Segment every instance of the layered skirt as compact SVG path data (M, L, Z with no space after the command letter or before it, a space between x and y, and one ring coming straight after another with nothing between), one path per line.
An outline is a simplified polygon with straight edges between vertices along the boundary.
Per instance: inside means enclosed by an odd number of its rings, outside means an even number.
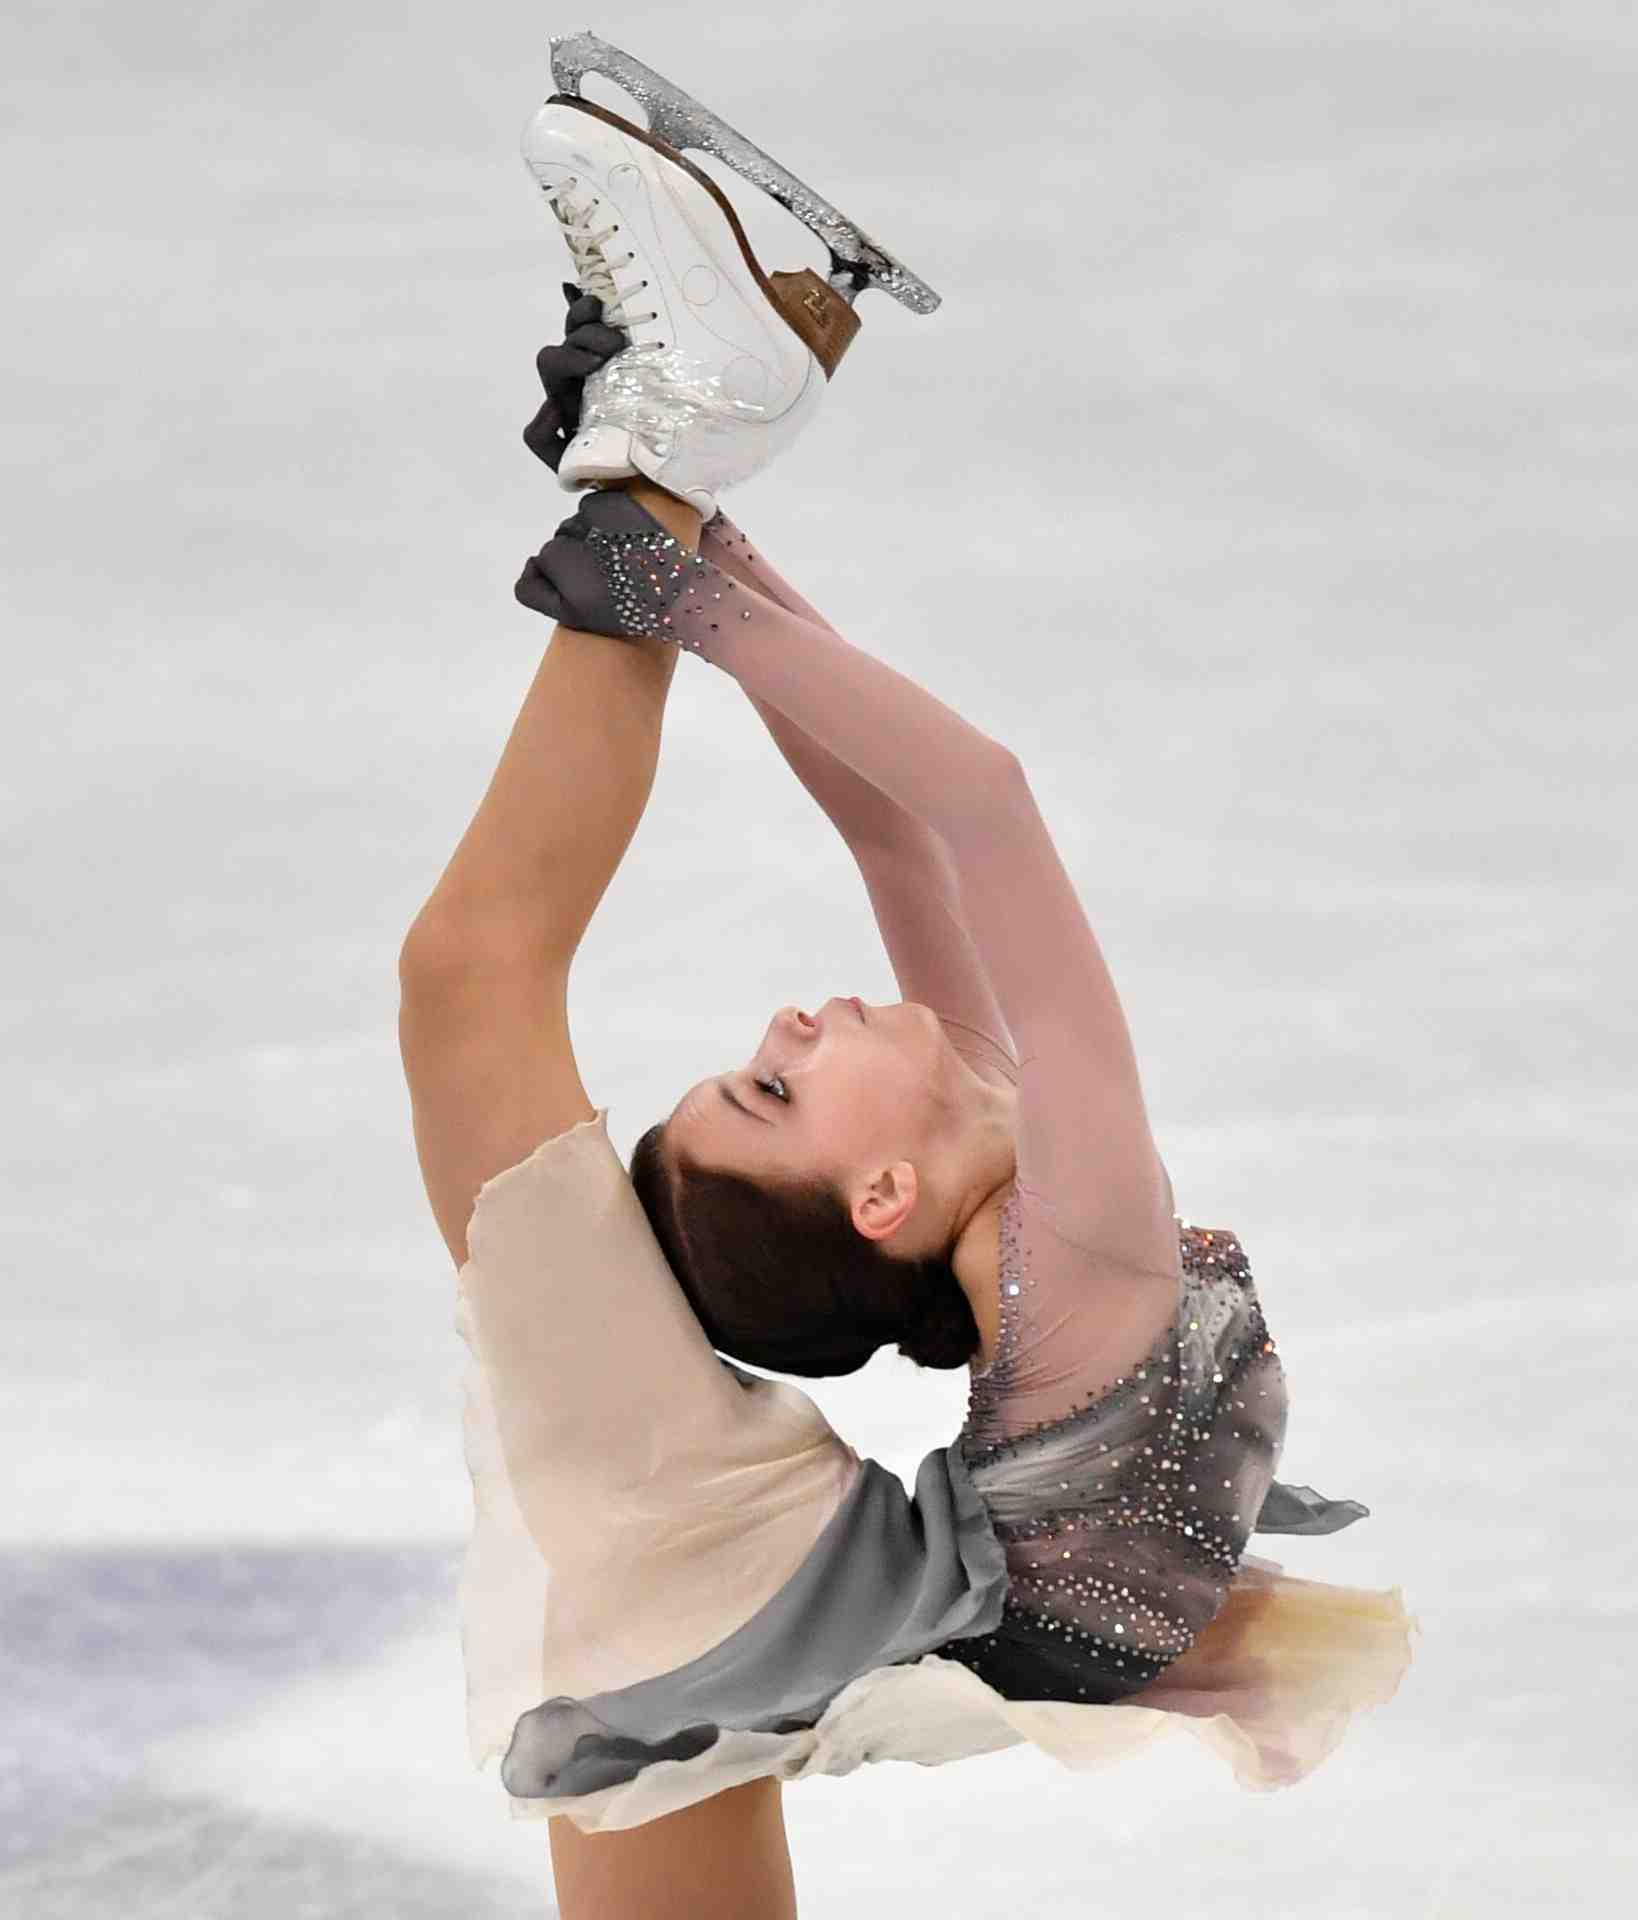
M673 1277L606 1131L606 1108L487 1182L474 1203L455 1321L466 1348L464 1438L475 1508L459 1589L470 1759L480 1770L496 1760L513 1817L565 1816L585 1832L634 1827L760 1776L793 1780L895 1758L932 1766L1029 1742L1072 1771L1095 1771L1171 1733L1188 1733L1222 1756L1241 1788L1266 1792L1301 1780L1335 1748L1353 1714L1391 1699L1409 1663L1413 1628L1400 1593L1295 1578L1273 1560L1244 1554L1220 1609L1187 1650L1133 1695L1112 1703L1007 1698L945 1649L997 1631L1010 1602L1007 1556L957 1441L924 1456L913 1485L848 1447L801 1389L744 1372L713 1353ZM1325 1534L1364 1510L1275 1481L1254 1531Z

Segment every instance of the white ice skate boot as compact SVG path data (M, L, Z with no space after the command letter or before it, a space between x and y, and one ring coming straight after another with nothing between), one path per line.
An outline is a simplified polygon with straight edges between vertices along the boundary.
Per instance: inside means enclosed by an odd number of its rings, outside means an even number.
M632 344L585 380L578 432L559 462L559 483L568 490L641 473L711 518L720 491L758 471L785 449L813 416L829 378L860 327L850 302L864 286L878 285L917 311L932 311L939 298L813 192L668 81L588 32L553 40L553 74L560 87L524 128L523 155L569 245L579 286L603 300L606 322L627 332ZM835 270L827 280L809 268L766 274L752 253L737 214L714 181L679 151L685 142L720 156L826 238ZM578 81L588 70L608 74L645 107L651 121L647 129L577 95Z
M817 354L785 314L780 285L801 275L763 276L720 192L679 156L671 158L639 130L589 102L550 100L525 129L524 152L570 247L577 284L604 301L604 320L630 334L631 345L586 379L579 427L558 468L559 483L568 490L639 472L711 517L718 493L764 467L794 441L818 407L828 376ZM822 294L816 329L837 360L860 323L845 302L812 273L806 276Z

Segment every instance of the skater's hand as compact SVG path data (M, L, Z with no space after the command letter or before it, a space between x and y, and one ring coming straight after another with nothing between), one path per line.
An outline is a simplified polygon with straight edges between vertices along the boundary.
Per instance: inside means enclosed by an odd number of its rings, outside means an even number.
M580 631L609 633L612 637L624 637L618 620L614 617L607 576L594 549L586 541L586 524L579 509L560 523L550 541L524 563L523 572L514 587L514 596L521 605Z
M566 448L579 429L583 389L586 378L631 343L629 333L602 323L603 302L595 295L584 294L574 283L561 283L568 304L563 343L543 346L535 361L548 398L522 434L526 446L556 472Z
M538 553L527 560L513 591L517 602L565 626L624 640L668 640L663 619L694 578L691 541L683 541L683 550L661 584L654 584L652 555L655 541L676 547L680 536L646 508L631 490L623 488L591 489ZM681 506L680 513L697 521L690 508Z

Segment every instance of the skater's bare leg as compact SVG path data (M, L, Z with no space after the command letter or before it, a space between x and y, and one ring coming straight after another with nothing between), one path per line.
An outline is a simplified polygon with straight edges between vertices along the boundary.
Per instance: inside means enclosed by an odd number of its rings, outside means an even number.
M638 826L656 774L663 714L677 650L658 641L635 646L557 624L484 796L440 879L416 916L400 952L400 1048L410 1093L416 1149L433 1214L457 1267L467 1258L466 1227L482 1182L593 1112L573 1056L567 1020L567 979L578 945ZM631 489L679 540L694 543L699 516L644 481Z
M584 1834L565 1818L553 1817L547 1822L560 1920L796 1920L796 1893L783 1819L782 1781L762 1777L639 1827L607 1833Z
M457 916L471 927L532 928L542 944L572 956L642 814L657 759L659 722L677 651L657 641L621 645L559 623L510 734L491 782L428 903L438 918ZM633 497L691 549L698 544L699 517L691 508L646 481L628 482Z

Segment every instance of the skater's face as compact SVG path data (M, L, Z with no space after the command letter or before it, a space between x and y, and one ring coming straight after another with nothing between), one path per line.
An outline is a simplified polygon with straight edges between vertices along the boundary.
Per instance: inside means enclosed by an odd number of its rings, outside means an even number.
M917 1160L948 1130L960 1092L961 1064L932 1009L910 1001L870 1007L836 997L810 1015L788 1006L773 1016L752 1059L692 1086L665 1123L668 1144L704 1166L747 1177L826 1178L848 1193L868 1184L897 1162Z

